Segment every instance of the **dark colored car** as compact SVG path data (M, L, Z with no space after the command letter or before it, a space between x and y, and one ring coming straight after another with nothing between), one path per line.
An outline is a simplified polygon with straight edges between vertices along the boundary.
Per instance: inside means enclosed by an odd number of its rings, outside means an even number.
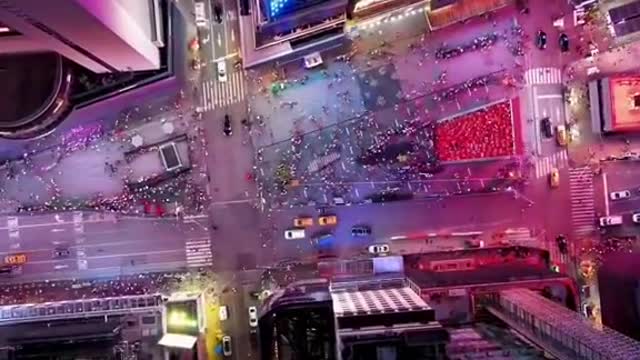
M216 22L220 24L223 20L222 18L223 14L223 10L221 5L217 3L215 3L214 5L213 3L213 8L214 18Z
M65 248L58 248L54 250L53 255L54 258L65 258L70 256L70 250Z
M389 191L371 195L368 198L371 202L376 203L389 202L396 201L411 200L413 197L413 193L403 192L399 192Z
M547 34L543 31L541 30L538 30L537 34L536 32L536 45L538 48L542 50L546 48L547 44Z
M371 235L371 228L368 226L362 225L358 225L352 227L351 233L353 237L360 237L367 236Z
M568 52L569 50L569 37L564 33L562 33L559 38L559 45L562 53L563 52Z
M553 131L551 122L549 117L546 117L541 120L541 130L544 136L548 138L554 137L553 136Z
M232 130L231 123L229 115L225 115L224 117L223 128L223 133L227 136L231 136L232 134Z

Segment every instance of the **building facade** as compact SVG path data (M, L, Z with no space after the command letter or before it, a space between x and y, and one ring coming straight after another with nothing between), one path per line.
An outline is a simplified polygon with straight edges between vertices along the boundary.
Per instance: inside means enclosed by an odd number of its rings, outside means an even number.
M163 39L161 0L108 0L102 1L80 0L57 0L54 6L44 6L41 0L0 0L0 54L54 52L96 73L150 70L159 69L161 62L160 48L164 46Z

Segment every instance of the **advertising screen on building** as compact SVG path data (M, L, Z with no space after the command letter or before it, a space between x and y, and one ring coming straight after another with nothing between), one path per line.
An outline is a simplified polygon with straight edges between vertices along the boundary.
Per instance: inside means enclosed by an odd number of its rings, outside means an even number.
M263 0L265 4L266 14L271 21L275 20L284 16L290 15L296 12L307 8L313 6L324 3L331 0Z

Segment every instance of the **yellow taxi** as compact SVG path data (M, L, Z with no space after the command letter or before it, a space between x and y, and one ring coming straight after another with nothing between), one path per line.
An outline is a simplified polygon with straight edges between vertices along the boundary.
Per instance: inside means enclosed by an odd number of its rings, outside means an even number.
M294 219L294 227L302 228L307 227L313 226L314 223L313 218L309 217L299 217Z
M560 177L559 172L557 168L553 168L550 173L549 176L549 182L551 187L554 188L558 187L560 183Z
M556 129L556 139L559 145L562 146L567 146L569 142L569 139L567 130L565 125L558 125Z
M333 215L329 215L325 216L322 216L318 218L318 221L319 225L323 226L336 225L337 223L337 216Z

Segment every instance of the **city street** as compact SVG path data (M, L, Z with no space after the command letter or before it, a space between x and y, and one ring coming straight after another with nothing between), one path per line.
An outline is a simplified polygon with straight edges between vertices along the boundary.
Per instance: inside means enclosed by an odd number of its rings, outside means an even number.
M439 30L430 30L423 10L390 21L354 23L343 45L321 51L323 65L306 70L301 56L244 71L240 58L237 2L230 0L204 2L207 20L196 27L191 0L178 3L184 18L176 22L177 74L170 90L150 90L151 95L115 102L82 112L96 122L65 124L58 142L46 151L20 154L0 166L0 256L7 259L24 253L26 262L0 278L0 284L64 279L76 281L175 271L212 272L209 313L214 313L207 345L217 344L222 334L232 336L233 359L256 358L255 336L250 333L247 307L261 305L252 293L264 287L260 276L277 266L289 283L305 271L282 263L317 264L320 257L367 258L369 244L390 243L392 255L422 251L431 238L436 250L446 242L463 244L467 236L520 241L549 249L552 263L573 275L582 257L600 258L605 238L635 236L638 231L630 216L640 209L640 169L634 161L598 162L601 158L637 147L640 137L633 135L602 137L591 132L585 90L582 30L571 22L571 8L564 2L531 1L530 14L519 13L513 5ZM622 51L603 52L595 61L604 73L614 72L623 55L638 52L630 45ZM180 171L166 171L166 161L156 150L167 142L175 145L182 162ZM294 218L313 217L300 239L285 239L285 231L295 229ZM598 227L599 216L624 215L624 226L603 230ZM558 134L559 126L575 124L579 131L564 144ZM549 46L541 50L535 45L538 30L548 33ZM561 33L566 33L573 45L562 53L557 42ZM219 323L215 317L220 305L229 306L229 319ZM555 240L561 234L568 238L568 253L562 255ZM329 252L320 248L318 238L331 235L334 241ZM369 226L371 235L352 236L353 226ZM611 200L610 192L630 190L629 199ZM337 224L319 225L318 217L336 215ZM583 95L578 103L567 100L574 91ZM131 292L143 292L154 287L139 285ZM563 27L552 25L559 16L565 19ZM549 118L550 134L542 128L544 119ZM218 22L215 5L222 6Z
M84 279L150 272L162 272L183 269L210 266L212 259L207 217L201 217L179 221L174 218L164 219L129 217L112 214L69 212L59 214L37 215L26 217L3 217L0 229L2 236L0 254L3 258L8 255L26 254L26 263L13 275L5 275L2 281L30 281L64 279Z

